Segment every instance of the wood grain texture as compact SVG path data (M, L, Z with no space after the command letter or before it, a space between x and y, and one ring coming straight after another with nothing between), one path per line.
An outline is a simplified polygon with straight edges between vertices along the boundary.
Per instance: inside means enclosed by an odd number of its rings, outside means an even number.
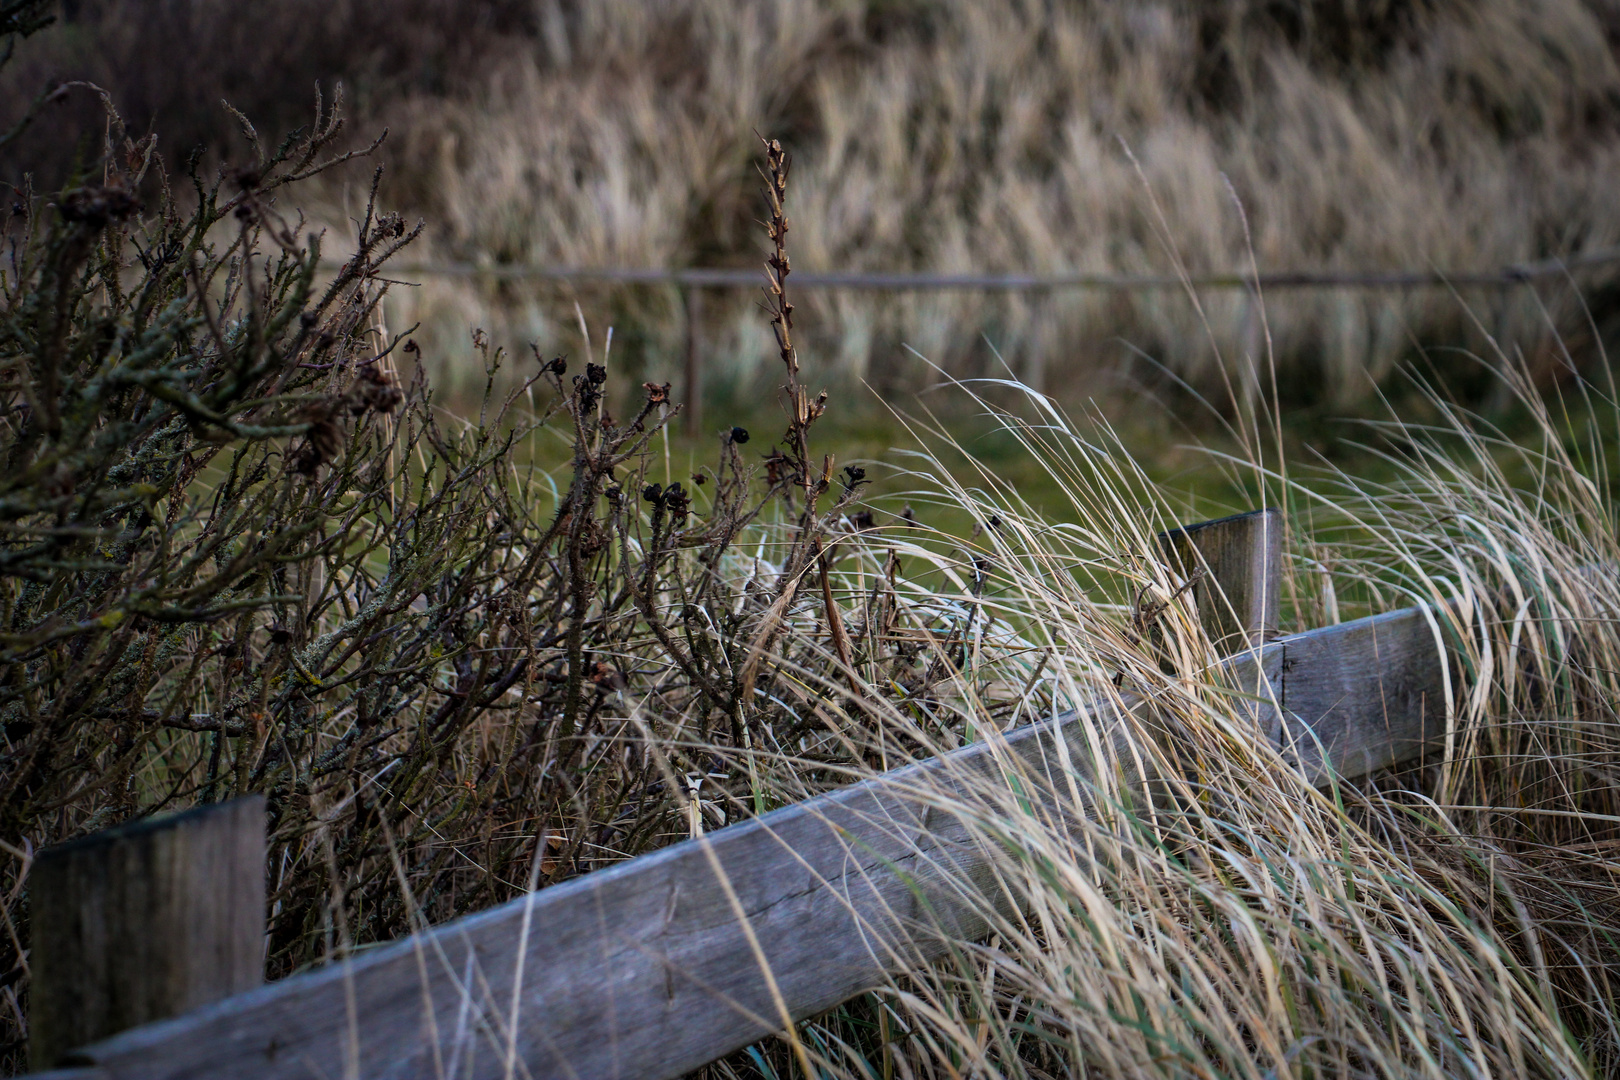
M1446 714L1444 671L1447 658L1423 609L1410 608L1279 639L1271 648L1280 651L1278 695L1287 713L1282 749L1314 783L1323 784L1331 774L1348 779L1410 761L1444 737Z
M1128 757L1125 720L1117 709L1098 705L1085 717L1068 714L628 862L323 969L88 1047L76 1058L102 1067L110 1078L329 1077L351 1068L363 1077L505 1076L505 1048L514 1047L521 1076L674 1077L783 1027L782 1012L798 1020L882 982L886 971L943 954L945 937L980 934L983 899L963 895L989 888L990 859L940 799L983 783L1059 793L1060 813L1085 813L1085 796L1068 778L1094 776L1092 745L1108 745ZM1332 773L1348 777L1409 759L1435 733L1442 657L1420 612L1408 610L1280 639L1230 662L1231 683L1240 695L1267 689L1284 710L1274 725L1304 771L1320 782Z
M30 1012L30 1059L38 1068L57 1064L70 1049L129 1027L180 1014L261 984L265 925L265 825L263 797L256 795L160 819L141 821L41 851L29 877L32 924Z
M1219 656L1261 644L1277 634L1280 597L1282 514L1269 508L1167 531L1158 538L1173 574L1182 581L1193 580L1192 592L1200 622Z

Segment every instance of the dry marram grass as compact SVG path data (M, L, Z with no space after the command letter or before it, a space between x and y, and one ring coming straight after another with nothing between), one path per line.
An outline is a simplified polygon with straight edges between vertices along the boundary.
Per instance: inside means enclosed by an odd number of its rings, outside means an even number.
M795 216L800 268L839 270L1156 272L1248 269L1250 254L1233 196L1248 210L1254 257L1263 269L1482 269L1620 244L1609 179L1616 170L1620 23L1609 4L1583 0L1271 5L1247 2L938 3L843 0L487 3L463 13L426 0L398 0L383 13L341 5L317 16L294 3L245 16L226 3L159 5L163 18L135 17L129 5L81 8L62 44L23 73L81 72L142 94L164 131L171 115L197 137L212 131L196 103L233 95L267 108L306 96L309 78L342 74L360 88L369 121L389 124L397 197L432 222L422 260L557 267L756 265L754 131L779 135L800 158ZM1218 381L1217 350L1237 364L1262 354L1255 305L1239 292L1207 295L1199 312L1176 292L1069 293L1043 295L806 293L806 347L841 372L895 389L927 376L898 346L905 341L958 376L996 368L983 334L1030 384L1097 389L1095 377L1138 348L1205 390ZM1417 342L1486 346L1444 292L1333 290L1270 297L1269 330L1289 394L1338 406L1357 401ZM498 343L577 350L570 288L429 280L389 301L397 325L425 322L435 356L459 348L468 322L489 327ZM1487 331L1552 368L1558 338L1590 362L1590 335L1569 287L1547 288L1551 328L1526 289L1469 295ZM664 290L585 290L652 378L670 378L681 350L680 303ZM746 294L708 304L704 332L718 380L754 379L773 350ZM179 38L204 58L185 87L149 63ZM305 41L296 67L242 46L243 40ZM334 185L323 217L342 225L358 208ZM355 45L330 57L327 39Z

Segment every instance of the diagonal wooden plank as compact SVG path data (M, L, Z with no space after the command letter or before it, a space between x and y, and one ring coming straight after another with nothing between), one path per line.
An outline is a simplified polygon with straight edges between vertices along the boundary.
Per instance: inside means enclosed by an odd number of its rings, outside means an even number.
M1071 717L1017 731L994 743L974 746L590 875L311 974L283 981L170 1022L135 1029L87 1048L75 1056L116 1078L340 1076L349 1063L364 1077L502 1076L509 1039L523 1065L517 1076L673 1077L784 1028L783 1011L795 1018L816 1014L876 984L904 958L914 963L940 956L943 940L979 937L984 929L959 891L986 887L990 860L970 842L959 819L936 808L941 798L1007 772L1060 785L1090 760L1088 725ZM523 971L515 1040L507 1029L518 957ZM1120 714L1103 710L1101 737L1121 741ZM919 937L909 931L926 923L938 933Z
M875 985L901 963L934 959L948 937L972 938L984 930L962 890L990 888L988 853L975 848L961 822L937 804L987 779L1003 784L1019 774L1052 792L1075 792L1063 812L1083 812L1085 798L1069 777L1089 776L1094 738L1129 756L1122 713L1103 705L1084 717L1069 714L602 871L315 972L253 991L177 1019L139 1028L82 1050L74 1060L100 1067L108 1078L332 1077L349 1070L364 1077L506 1076L505 1051L514 1050L518 1076L673 1077L782 1028L784 1013L795 1019L815 1014ZM1411 609L1284 638L1231 662L1236 687L1255 679L1256 662L1285 713L1284 744L1311 778L1350 777L1408 759L1436 734L1441 658L1421 611ZM513 990L521 958L521 987L514 1010ZM937 926L939 933L915 935L917 925Z

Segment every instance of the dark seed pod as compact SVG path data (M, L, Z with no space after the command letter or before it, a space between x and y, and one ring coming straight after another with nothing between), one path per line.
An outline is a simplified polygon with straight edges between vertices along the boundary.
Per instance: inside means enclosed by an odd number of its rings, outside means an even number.
M749 432L744 428L740 426L735 426L729 431L730 442L740 445L745 444L749 441Z
M790 459L778 449L773 447L769 454L765 456L764 461L766 468L767 482L773 484L783 481L790 476Z
M64 220L97 229L105 227L109 222L123 220L140 210L140 203L132 194L120 188L96 186L76 189L66 194L58 206Z
M643 489L642 494L643 499L650 503L659 504L663 501L663 490L658 484L649 484Z
M403 394L390 375L375 364L366 364L359 369L358 377L349 394L350 410L354 415L359 415L369 410L384 413L392 413L403 399Z
M688 511L690 502L688 495L680 483L676 482L669 485L664 491L664 505L673 517L678 520L684 517Z
M309 425L303 444L293 459L293 466L301 475L312 475L323 464L333 459L341 452L344 438L343 430L335 418L343 403L340 398L326 398L306 406L302 413L302 420Z

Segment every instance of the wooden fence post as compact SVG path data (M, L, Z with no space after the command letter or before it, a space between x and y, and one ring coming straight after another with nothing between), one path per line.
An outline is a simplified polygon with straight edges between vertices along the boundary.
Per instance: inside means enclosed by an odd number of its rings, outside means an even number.
M681 290L685 308L685 344L683 401L684 407L684 427L689 435L697 435L701 421L702 397L701 317L703 301L702 290L695 286L687 286Z
M34 1070L51 1068L68 1052L131 1027L180 1014L263 983L265 920L265 805L263 796L255 795L107 830L41 851L28 878L32 914L30 1060Z
M1220 657L1261 645L1277 635L1280 594L1282 515L1277 509L1267 508L1160 533L1159 540L1172 572L1184 581L1197 577L1190 590L1201 624Z

